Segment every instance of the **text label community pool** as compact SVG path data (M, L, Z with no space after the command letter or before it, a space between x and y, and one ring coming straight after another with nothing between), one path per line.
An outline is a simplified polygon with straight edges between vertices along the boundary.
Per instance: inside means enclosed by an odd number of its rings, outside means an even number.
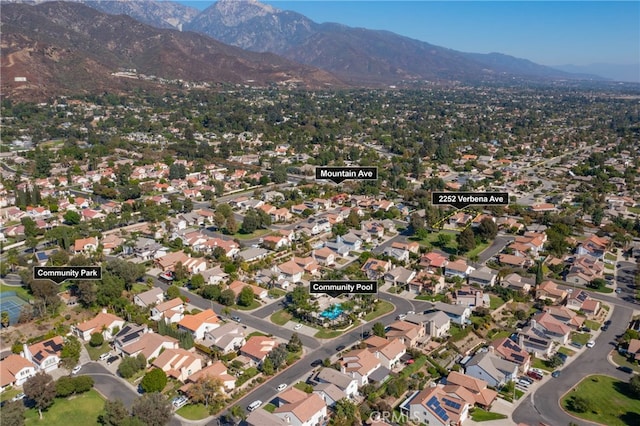
M335 297L342 294L373 294L377 293L377 281L363 280L347 280L343 281L310 281L310 294L326 294Z

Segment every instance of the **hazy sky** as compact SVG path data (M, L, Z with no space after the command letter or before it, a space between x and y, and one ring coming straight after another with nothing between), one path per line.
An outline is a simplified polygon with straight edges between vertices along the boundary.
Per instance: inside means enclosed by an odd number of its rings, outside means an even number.
M336 22L355 27L388 30L402 35L460 51L481 53L498 52L528 59L540 64L547 65L606 63L625 64L640 63L640 2L636 1L448 1L387 1L363 0L347 1L325 0L300 0L278 1L262 1L280 9L297 11L316 22ZM179 3L203 9L211 5L214 1L183 0Z

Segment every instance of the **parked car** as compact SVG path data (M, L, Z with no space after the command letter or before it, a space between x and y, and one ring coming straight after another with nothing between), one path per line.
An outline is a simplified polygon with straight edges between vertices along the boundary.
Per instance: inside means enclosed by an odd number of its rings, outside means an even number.
M72 369L71 374L74 375L76 374L81 370L82 366L78 365L76 366Z
M620 294L622 291L622 289L618 287L618 288L615 289L615 293Z
M538 374L542 376L544 376L544 371L538 368L532 368L528 371L531 371Z
M253 402L247 407L248 411L252 412L253 411L260 407L262 405L262 401L258 400L257 400Z
M532 371L529 371L525 374L527 374L527 376L536 380L540 380L544 377L542 375L536 372Z
M238 316L232 316L231 318L232 320L237 322L241 322L241 318Z
M587 348L593 348L595 345L595 341L592 340L590 341L586 344Z
M619 366L618 369L619 370L628 374L632 374L634 371L633 369L627 366Z
M520 376L519 379L520 380L528 382L529 384L533 384L534 382L535 381L530 378L526 376Z
M338 345L340 346L336 347L336 351L340 352L344 350L346 348L345 345Z
M187 397L183 395L184 396L180 396L173 398L171 402L174 408L177 409L181 408L182 407L188 403L188 399Z
M302 324L298 324L294 326L294 330L299 330L302 326Z
M611 320L606 320L604 323L605 326L607 326L611 325L612 321L611 323Z
M276 390L279 392L284 390L287 386L287 384L281 384L277 386Z
M25 398L26 395L23 393L19 393L11 399L12 402L19 401Z
M106 362L108 366L115 362L120 358L116 356L112 356L108 358Z
M322 359L316 359L310 364L312 368L313 367L317 367L321 365L322 365L323 361Z
M559 370L554 371L551 375L554 378L556 378L560 376L561 375L561 371Z
M522 379L517 381L517 385L521 386L522 387L527 388L531 383L529 381L523 380Z
M601 331L607 331L609 327L608 325L604 325L601 327Z
M99 358L100 361L104 361L108 359L111 355L108 351L107 353L101 354Z

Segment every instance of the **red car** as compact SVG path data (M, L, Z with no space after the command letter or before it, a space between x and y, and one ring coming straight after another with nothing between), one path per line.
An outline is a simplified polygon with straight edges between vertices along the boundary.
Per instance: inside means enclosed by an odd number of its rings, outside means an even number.
M536 380L540 380L543 378L540 374L533 371L530 371L526 373L527 376L532 378Z

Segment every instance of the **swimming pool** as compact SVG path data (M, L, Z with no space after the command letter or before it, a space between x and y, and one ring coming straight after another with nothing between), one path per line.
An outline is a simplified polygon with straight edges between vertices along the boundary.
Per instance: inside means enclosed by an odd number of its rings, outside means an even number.
M335 320L337 318L343 313L343 309L341 308L340 304L336 304L331 306L325 310L321 313L320 312L320 317L323 317L331 320Z

